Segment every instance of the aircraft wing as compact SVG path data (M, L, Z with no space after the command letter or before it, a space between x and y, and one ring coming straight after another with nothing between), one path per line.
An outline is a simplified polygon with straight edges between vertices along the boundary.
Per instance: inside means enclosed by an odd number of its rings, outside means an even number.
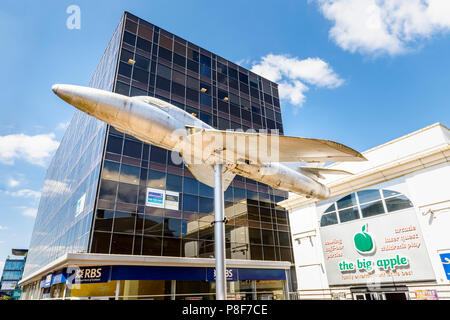
M300 166L302 167L299 167L302 172L310 176L323 179L326 178L322 175L353 175L350 172L342 170L332 169L322 168L306 167Z
M187 167L194 177L199 181L204 184L214 188L214 169L212 165L204 164L191 164L185 163ZM228 170L224 166L223 173L223 190L226 191L226 190L233 180L236 174Z
M248 133L232 131L208 130L201 130L187 137L191 143L201 147L204 157L208 154L213 158L217 159L222 158L226 163L247 162L252 163L275 162L297 162L301 161L312 162L366 161L366 159L360 153L346 146L336 142L327 140L305 138L258 133Z

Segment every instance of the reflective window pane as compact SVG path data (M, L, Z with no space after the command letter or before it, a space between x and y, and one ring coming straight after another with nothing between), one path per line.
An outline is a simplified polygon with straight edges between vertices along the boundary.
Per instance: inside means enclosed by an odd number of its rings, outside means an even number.
M121 169L120 178L120 182L132 184L139 184L140 180L140 167L130 166L131 165L122 164Z
M355 194L351 194L338 200L336 204L337 204L338 209L341 209L351 207L356 205L356 199Z
M104 163L103 167L102 176L104 179L114 181L118 181L119 179L119 173L120 163L119 163L108 161L105 160Z
M391 212L408 208L413 207L413 205L409 199L406 196L402 195L394 198L390 198L385 200L386 204L386 209L387 207L388 212Z
M151 188L164 189L166 184L166 174L162 172L154 170L149 170L148 173L147 185Z
M391 196L401 195L401 193L395 191L389 190L383 190L383 194L384 198L393 197Z
M379 190L378 189L376 190L367 190L359 191L358 193L359 203L362 204L372 201L373 201L377 200L381 198Z
M336 224L338 223L337 218L336 212L333 212L333 213L322 215L321 220L321 225L322 227L325 226Z
M124 212L115 212L114 221L114 226L113 230L114 232L127 233L134 233L135 227L136 214Z
M357 206L352 208L341 210L339 210L339 218L341 223L353 220L359 219L359 214Z
M361 209L362 215L363 217L367 217L385 213L385 212L382 201L381 200L375 202L363 205L361 205Z

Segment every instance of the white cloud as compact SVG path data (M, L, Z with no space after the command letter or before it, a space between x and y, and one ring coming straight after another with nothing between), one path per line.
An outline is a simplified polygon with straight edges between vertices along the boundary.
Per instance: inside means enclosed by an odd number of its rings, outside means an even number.
M392 55L400 54L406 52L419 40L428 38L438 33L450 31L450 1L446 0L315 0L318 4L323 15L334 24L329 33L330 37L343 49L351 52L372 53L386 53Z
M30 136L23 134L17 134L4 136L0 136L0 162L5 164L12 165L16 159L22 159L32 164L43 166L45 166L45 162L59 146L59 142L55 140L55 135L52 133L48 134L45 134Z
M18 207L19 210L20 208L22 212L21 212L23 216L30 217L36 217L37 213L38 210L36 208L24 207Z
M42 189L42 194L43 194L47 197L53 195L61 195L65 193L69 193L70 192L70 188L68 184L67 183L53 180L46 180Z
M13 191L15 192L7 191L6 190L5 194L15 197L33 198L38 199L40 198L41 194L40 192L28 189L21 189L23 190Z
M20 181L13 178L9 178L7 183L9 187L14 188L20 185Z
M8 228L4 226L0 226L0 231L3 231L7 229Z
M318 87L335 88L341 86L344 82L333 70L326 62L319 58L308 58L302 60L296 57L292 57L288 55L278 55L270 54L263 57L260 62L253 64L251 71L279 84L279 90L280 98L287 100L293 105L300 106L304 103L306 98L304 93L310 89L306 84Z

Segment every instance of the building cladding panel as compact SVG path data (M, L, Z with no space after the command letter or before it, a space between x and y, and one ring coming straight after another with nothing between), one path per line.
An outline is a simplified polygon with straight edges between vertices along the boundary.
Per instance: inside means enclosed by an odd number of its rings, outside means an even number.
M213 212L213 189L197 181L183 164L174 163L171 152L142 142L81 113L76 114L49 168L32 240L26 274L41 267L67 252L84 251L96 253L202 257L209 257L214 255L213 230L210 223ZM277 84L272 82L143 20L129 13L125 13L94 76L92 86L130 96L152 96L167 101L219 129L265 129L283 131ZM288 197L286 193L249 179L237 176L225 193L227 222L226 228L227 258L284 261L292 261L292 249L287 212L275 203ZM146 206L147 187L180 192L179 210L160 209ZM83 213L78 214L76 206L85 193L86 197ZM75 154L84 161L74 159ZM91 130L79 129L81 125ZM92 141L90 150L87 141Z
M25 277L66 253L87 251L101 165L105 138L106 124L80 111L76 111L55 154L47 171L30 245L24 272ZM115 71L121 36L122 26L121 20L90 82L90 86L111 91L114 85ZM77 210L76 206L81 200L85 204Z

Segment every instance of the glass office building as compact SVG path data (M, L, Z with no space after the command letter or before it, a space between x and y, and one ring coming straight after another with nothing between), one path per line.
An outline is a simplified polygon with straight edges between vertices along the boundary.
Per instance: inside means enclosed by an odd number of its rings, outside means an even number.
M108 280L97 284L83 284L80 290L64 291L65 297L108 296L122 297L134 290L136 296L154 296L184 298L183 294L207 293L202 298L212 297L214 282L208 275L214 264L213 203L213 189L197 181L185 166L172 161L171 152L142 142L82 113L77 111L48 170L33 234L23 284L29 291L28 298L36 298L30 293L40 291L40 296L53 297L52 286L62 285L49 280L45 269L63 258L65 267L70 263L65 261L77 253L84 258L106 256L112 261L100 263L97 258L91 264L107 268ZM91 81L90 86L130 96L153 96L171 103L219 129L276 130L283 135L283 130L277 84L270 81L131 14L125 12ZM239 298L265 298L265 287L269 297L285 297L289 286L292 249L287 212L276 203L287 198L287 193L237 175L225 193L226 223L226 256L230 272L240 275L228 280L235 296ZM148 205L147 193L148 187L177 194L176 206L161 208ZM68 278L67 270L52 268L54 277L61 281ZM156 268L173 269L173 273L158 277ZM140 271L130 269L131 265L145 268ZM180 277L184 267L189 275ZM96 289L103 284L103 294ZM133 286L126 281L137 281Z
M20 298L21 292L18 282L21 280L28 250L24 249L12 249L12 253L14 257L8 257L5 261L1 279L0 280L0 294L1 298L5 299L4 297L15 300Z

